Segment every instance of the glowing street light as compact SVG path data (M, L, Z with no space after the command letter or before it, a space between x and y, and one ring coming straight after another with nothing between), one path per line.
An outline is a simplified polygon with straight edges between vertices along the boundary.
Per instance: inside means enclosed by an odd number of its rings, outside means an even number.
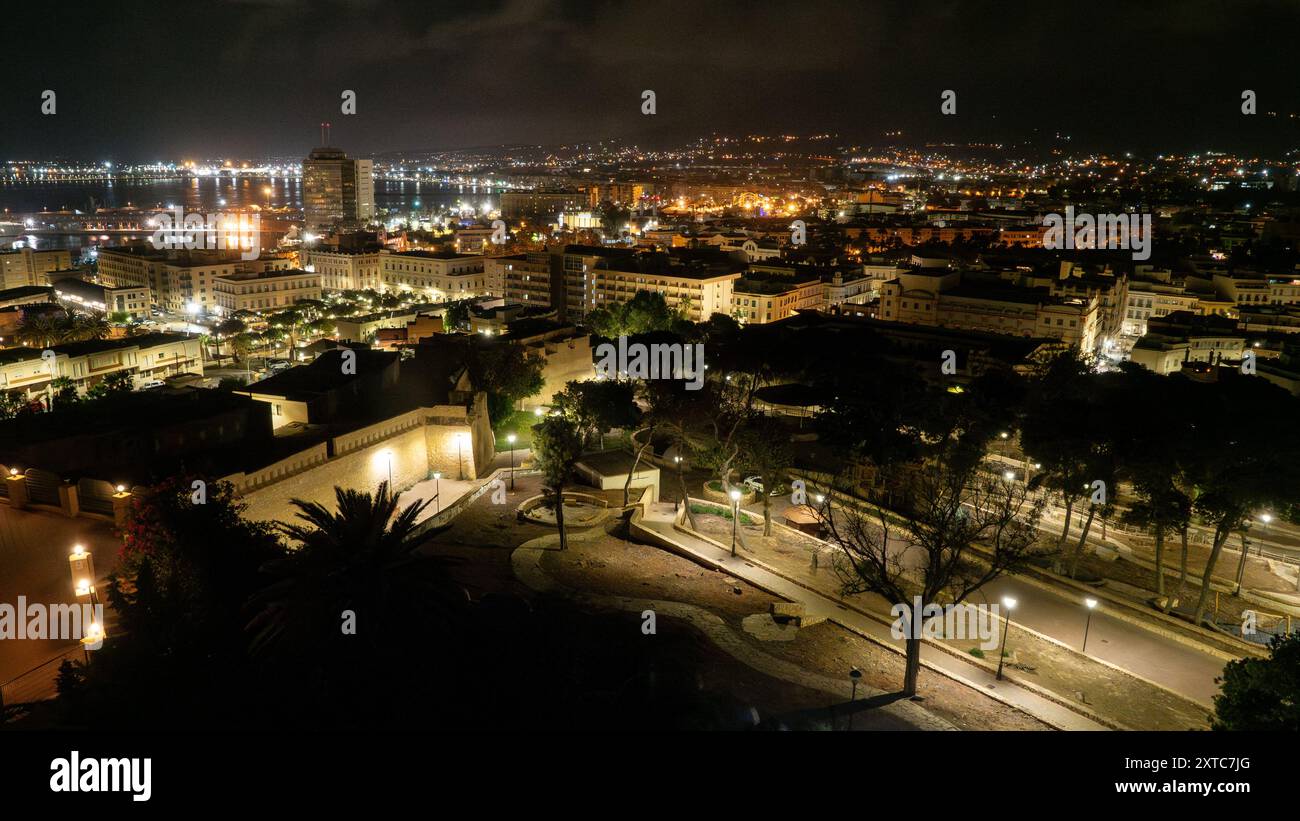
M514 482L515 476L514 453L514 446L517 438L515 433L511 433L507 435L507 440L510 446L510 488L512 491L516 488Z
M441 472L434 472L433 477L435 480L435 495L434 499L435 503L435 516L440 510L440 486Z
M731 545L731 557L736 558L736 544L738 516L739 513L738 509L741 492L733 488L729 494L732 501L733 511L733 523Z
M1081 652L1086 653L1086 648L1090 626L1090 621L1092 613L1099 602L1094 598L1085 598L1084 602L1087 608L1087 616L1085 624L1085 630Z
M1005 652L1008 629L1011 620L1010 616L1017 603L1015 598L1003 596L1002 603L1007 612L1004 618L1004 629L1002 637L999 655L999 662L996 675L997 680L1002 680L1003 667L1005 659Z

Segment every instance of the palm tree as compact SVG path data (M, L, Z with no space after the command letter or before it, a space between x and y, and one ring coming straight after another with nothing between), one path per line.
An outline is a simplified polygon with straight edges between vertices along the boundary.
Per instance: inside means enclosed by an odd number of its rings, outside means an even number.
M38 313L25 314L15 334L16 339L20 342L37 347L46 348L63 340L66 327L67 315L60 311L47 311Z
M82 341L103 339L111 332L111 326L104 314L100 313L81 315L67 318L67 338L71 341Z
M429 499L414 503L398 511L397 495L392 494L386 481L373 493L335 487L337 511L315 502L291 499L301 523L277 523L280 531L301 545L269 570L279 578L257 598L261 608L251 624L255 652L284 641L316 647L325 635L338 636L341 614L351 610L360 634L373 643L387 643L448 629L451 607L469 597L450 581L448 560L414 555L417 546L416 527Z

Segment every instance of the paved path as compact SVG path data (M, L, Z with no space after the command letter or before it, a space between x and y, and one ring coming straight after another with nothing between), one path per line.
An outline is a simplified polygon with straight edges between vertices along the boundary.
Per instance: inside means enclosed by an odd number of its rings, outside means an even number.
M1191 645L1172 640L1152 629L1108 615L1104 603L1093 612L1088 638L1087 655L1112 664L1211 709L1213 696L1220 690L1214 679L1222 674L1225 662L1221 657ZM971 597L973 602L999 602L1005 595L1018 600L1012 620L1018 625L1040 633L1076 650L1081 649L1087 614L1084 602L1086 595L1051 586L1034 585L1014 576L1003 576L991 582ZM750 508L746 512L761 520L761 510ZM1100 529L1094 528L1093 536L1098 535ZM1060 519L1055 529L1059 533Z
M677 530L673 527L674 507L670 503L651 504L640 524L661 535L710 565L777 595L803 604L809 617L822 617L902 651L904 641L891 637L889 626L825 595L811 590L746 560L743 554L732 559L730 552L708 542ZM1060 729L1103 730L1105 726L1030 690L1006 680L1000 682L982 667L931 646L923 646L921 661L992 695Z

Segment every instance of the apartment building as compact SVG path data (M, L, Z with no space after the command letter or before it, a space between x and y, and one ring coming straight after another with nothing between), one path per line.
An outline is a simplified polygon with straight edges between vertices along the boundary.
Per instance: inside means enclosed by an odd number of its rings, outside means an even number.
M201 343L198 338L176 333L153 333L137 336L63 344L51 347L55 355L51 363L42 358L42 349L26 347L0 349L0 390L21 392L32 398L47 388L54 378L69 377L81 393L111 374L123 371L133 374L137 383L184 373L203 374Z
M68 306L111 314L125 314L135 319L144 319L150 316L150 293L148 287L132 286L113 288L77 279L62 279L53 286L57 299Z
M995 281L963 281L961 272L945 269L921 270L910 272L882 285L878 317L886 321L986 332L1033 338L1054 339L1085 352L1095 351L1098 342L1099 304L1096 296L1069 298L1053 296L1047 288L1021 286Z
M28 286L44 286L49 284L46 275L51 272L68 269L72 266L70 250L62 249L39 250L26 247L9 251L0 251L0 290Z
M1174 313L1163 319L1151 321L1148 333L1135 343L1130 355L1131 361L1162 375L1179 372L1186 363L1216 363L1223 360L1239 361L1247 345L1246 334L1237 329L1235 320L1213 315L1199 315L1189 311Z
M1147 333L1149 320L1159 319L1177 311L1195 311L1200 298L1195 294L1189 294L1179 285L1137 280L1130 283L1123 310L1121 335L1139 337Z
M489 294L485 270L485 258L478 254L461 254L452 252L417 251L395 252L383 251L380 257L380 291L422 292L432 301L448 301Z
M819 310L827 307L825 287L820 275L787 277L778 275L764 277L753 270L733 283L731 315L742 324L763 324L784 319L801 310Z
M500 202L501 214L506 219L531 218L554 220L562 213L587 210L589 199L585 191L572 191L506 191L501 194Z
M328 248L324 249L311 249L302 251L303 270L316 273L320 278L320 288L330 291L381 289L381 247L374 246L369 248L352 250Z
M322 296L321 278L318 273L297 269L254 272L241 272L213 277L212 292L216 305L222 313L230 313L241 310L260 311L287 307L297 302L308 299L317 300Z
M596 309L630 301L639 290L660 293L670 309L683 312L686 318L694 322L706 321L713 313L731 314L734 282L741 277L741 272L724 270L709 266L676 265L656 270L621 270L616 267L598 268L588 273L588 309ZM633 266L625 262L616 264Z
M238 252L177 250L173 251L156 250L144 245L100 249L98 257L98 280L108 288L150 288L150 302L164 310L177 313L191 310L196 313L211 313L218 305L213 288L216 278L289 270L294 268L296 253L263 254L254 260L240 260Z

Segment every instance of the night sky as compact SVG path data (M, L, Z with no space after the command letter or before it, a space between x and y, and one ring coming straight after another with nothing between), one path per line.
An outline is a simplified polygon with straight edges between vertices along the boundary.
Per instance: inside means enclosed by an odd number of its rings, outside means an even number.
M1300 2L1175 2L997 3L972 0L877 2L853 0L635 0L508 0L470 3L238 1L220 2L29 3L4 9L5 48L0 53L0 159L66 158L129 161L302 155L318 141L318 122L334 123L334 143L354 154L519 143L557 143L615 137L659 144L712 132L839 133L845 142L884 143L883 132L903 128L906 140L1011 141L1069 133L1075 147L1149 151L1216 148L1280 152L1300 146L1299 58ZM1259 93L1259 116L1240 115L1240 93L1247 87ZM939 115L940 93L949 87L959 93L956 117ZM656 90L659 112L652 118L639 113L642 89ZM343 89L358 92L358 114L338 113ZM58 92L57 115L39 114L41 91Z

